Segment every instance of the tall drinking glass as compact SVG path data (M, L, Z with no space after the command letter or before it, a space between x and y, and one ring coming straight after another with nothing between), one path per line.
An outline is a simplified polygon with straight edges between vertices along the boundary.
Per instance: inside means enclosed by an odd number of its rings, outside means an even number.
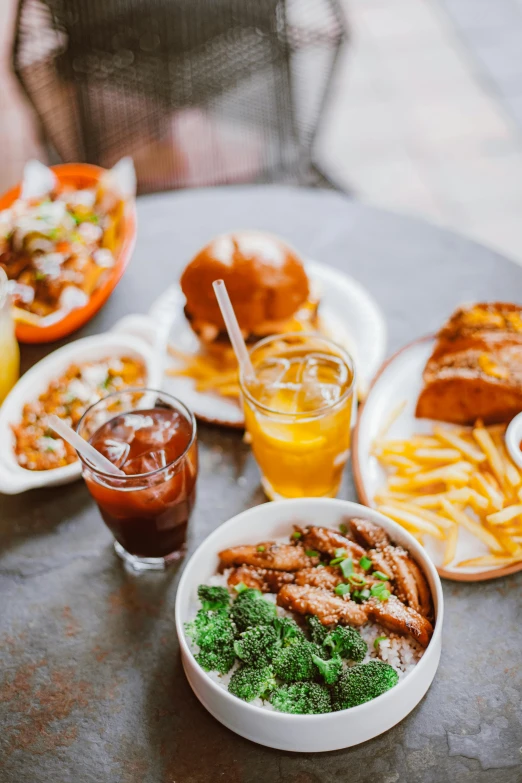
M8 291L8 279L4 270L0 266L0 404L15 384L19 377L20 359L18 344L15 335L15 330L12 315L10 297Z
M84 479L105 523L114 535L116 553L136 570L161 569L184 555L188 523L194 503L198 465L197 454L196 423L193 414L177 399L163 392L147 389L132 389L111 394L92 405L85 413L78 425L78 433L125 473L122 477L104 473L80 456Z
M303 497L331 497L337 494L343 470L350 452L352 410L354 386L354 369L352 360L346 352L332 341L312 334L295 333L278 335L266 339L255 345L250 354L255 373L255 381L249 381L240 373L240 380L246 424L255 457L262 473L262 483L267 496L272 499Z

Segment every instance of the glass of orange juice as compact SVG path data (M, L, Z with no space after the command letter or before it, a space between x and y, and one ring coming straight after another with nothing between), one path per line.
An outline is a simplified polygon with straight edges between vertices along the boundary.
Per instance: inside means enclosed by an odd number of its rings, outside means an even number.
M10 297L8 291L8 280L5 272L0 266L0 404L19 378L20 358L18 344L16 340L13 318L12 317Z
M332 497L337 494L343 470L349 455L351 436L351 422L355 379L353 361L347 353L332 341L314 334L290 333L267 338L255 345L250 354L255 373L255 380L247 380L241 372L240 379L246 424L255 457L261 470L263 488L270 499L305 497Z

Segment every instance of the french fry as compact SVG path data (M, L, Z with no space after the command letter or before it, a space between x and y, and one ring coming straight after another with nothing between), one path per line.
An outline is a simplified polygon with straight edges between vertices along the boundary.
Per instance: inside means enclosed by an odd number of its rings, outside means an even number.
M502 493L497 490L491 483L486 480L483 474L479 473L476 473L471 476L470 483L472 488L476 489L479 494L481 494L488 499L492 507L499 510L504 506L504 499Z
M380 462L384 464L400 468L416 467L414 462L406 457L400 454L392 453L384 454L379 457Z
M239 385L235 384L230 384L228 385L224 385L219 387L219 395L227 397L240 398L240 390Z
M442 565L445 566L449 565L455 558L456 550L458 539L458 524L452 524L447 534L446 541L446 545L443 558Z
M503 548L495 536L469 517L466 513L457 508L444 498L442 501L442 508L447 513L448 517L481 540L488 548L494 552L502 552Z
M413 452L412 457L419 462L428 464L451 463L458 462L461 458L461 454L459 450L455 449L433 448L418 448Z
M494 534L505 551L509 553L512 556L516 556L520 553L522 553L522 548L513 540L511 536L506 534L501 530L495 530Z
M396 521L419 532L428 534L438 539L443 539L444 536L440 529L431 523L424 520L417 516L394 506L384 505L377 509L385 515L390 517Z
M501 487L504 485L506 479L503 461L491 436L487 430L483 426L478 426L473 429L472 433L474 438L481 448L484 453L494 475Z
M497 512L486 516L487 522L493 525L501 525L514 519L514 518L522 516L522 504L516 505L508 506Z
M505 473L507 481L511 487L516 488L520 486L522 482L522 478L519 472L511 460L503 443L501 443L499 447L499 451L504 464Z
M402 501L395 501L391 500L388 505L413 515L418 518L428 522L439 528L446 529L446 530L451 528L455 525L447 519L424 508Z
M449 430L443 428L443 427L436 425L434 428L434 433L441 443L451 446L459 451L466 459L476 463L481 463L486 459L486 455L475 446L468 443L460 436Z
M504 555L500 556L489 554L478 557L462 561L457 564L458 567L490 567L488 566L500 567L513 564L522 561L522 554L516 557Z

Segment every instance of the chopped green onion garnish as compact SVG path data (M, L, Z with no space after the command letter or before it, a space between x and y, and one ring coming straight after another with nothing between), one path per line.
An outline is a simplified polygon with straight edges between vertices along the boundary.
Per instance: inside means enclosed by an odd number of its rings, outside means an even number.
M372 564L372 563L371 559L366 556L364 556L360 559L359 564L363 569L364 570L368 570Z
M351 574L348 578L350 583L355 586L360 587L364 586L366 584L366 580L362 575L356 574Z
M391 578L389 576L380 571L374 571L372 575L374 577L382 581L387 581Z
M291 538L296 540L301 538L302 537L302 533L298 531L294 531L296 532L292 533Z
M342 557L346 557L348 553L346 551L344 548L339 548L335 550L335 557L338 558Z
M240 582L234 586L234 590L239 594L243 592L244 590L248 589L246 584L242 582Z
M346 556L341 556L343 557L337 557L334 559L330 560L330 565L333 566L340 564L342 561L346 559Z
M377 651L379 649L379 645L381 641L387 640L387 636L383 635L378 637L377 637L374 642L374 647Z
M344 535L348 532L348 528L346 524L343 523L339 525L339 529L342 534Z
M354 569L353 562L353 558L346 558L341 561L340 566L342 572L344 577L347 578L352 574Z
M346 596L347 594L349 598L350 589L349 585L344 583L341 583L336 586L334 591L337 595L342 596Z
M315 551L317 550L310 549L306 549L305 552L306 556L311 557L319 557L319 552Z
M265 551L265 546L261 545L259 546L257 546L257 552L261 553Z
M390 591L385 588L383 584L377 584L372 586L370 591L371 595L377 598L381 601L386 601L390 596Z
M370 591L366 588L364 589L359 591L359 590L352 592L352 597L355 602L360 603L364 600L367 600L370 596Z

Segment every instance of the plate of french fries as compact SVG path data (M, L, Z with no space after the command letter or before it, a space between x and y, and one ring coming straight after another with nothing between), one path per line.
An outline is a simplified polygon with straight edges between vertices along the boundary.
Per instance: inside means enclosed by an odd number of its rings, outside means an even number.
M464 581L478 581L508 574L522 569L522 472L510 458L505 443L506 424L486 425L479 421L468 427L415 418L415 407L422 384L422 372L434 345L433 338L425 338L407 346L396 354L381 370L360 413L353 445L354 478L359 498L406 528L426 549L442 577Z
M153 305L149 313L154 322L161 322L165 313L171 314L166 350L165 374L163 388L180 399L192 409L196 417L204 421L232 428L243 428L244 420L240 397L237 362L231 346L220 346L214 351L202 345L190 326L184 314L185 299L177 282L169 287ZM318 319L318 331L344 347L353 357L357 372L359 399L364 397L371 379L383 360L386 346L386 327L382 313L373 299L359 283L333 268L308 261L305 266L313 290L319 300Z

